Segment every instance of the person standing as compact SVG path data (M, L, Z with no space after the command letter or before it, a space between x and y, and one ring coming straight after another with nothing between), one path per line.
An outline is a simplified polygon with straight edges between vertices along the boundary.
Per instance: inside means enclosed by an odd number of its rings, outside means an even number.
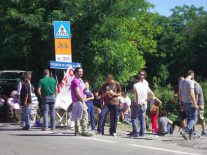
M198 112L198 108L199 108L196 101L194 90L194 81L191 79L194 79L194 71L190 70L189 70L187 74L187 77L183 80L180 91L181 99L180 105L180 109L182 109L183 108L186 113L187 119L187 125L186 129L181 131L180 133L183 137L185 140L192 139L193 135L194 135L193 131L193 127L197 121ZM183 107L182 105L181 103L183 103Z
M195 95L198 106L199 107L198 112L198 118L202 126L202 131L201 136L207 136L205 123L204 114L204 101L203 92L202 88L198 82L194 81L195 83Z
M82 81L81 77L83 76L83 70L81 67L77 67L74 71L75 76L71 83L71 88L70 86L71 92L73 109L72 107L72 121L75 121L75 135L80 134L83 136L91 136L94 134L91 132L89 132L87 128L88 120L87 105L86 107L85 100L83 90L83 86L81 81ZM82 128L82 133L81 131Z
M110 127L109 132L111 136L115 136L116 138L116 132L118 120L119 98L118 100L118 97L121 96L121 88L120 84L116 81L114 79L113 75L109 74L108 74L106 78L106 83L104 84L103 85L101 89L101 96L103 97L104 103L103 109L99 115L98 129L97 130L98 134L104 134L104 130L105 120L108 113L110 110Z
M31 73L27 72L26 74L25 72L25 80L22 84L22 87L20 93L20 103L23 109L23 116L25 123L25 127L24 125L23 130L30 130L31 127L30 122L30 114L31 110L29 105L32 103L31 96L31 85L29 81L30 81L31 77Z
M144 74L143 72L139 72L139 74L137 76L137 82L133 85L134 99L132 103L131 114L132 112L132 124L133 130L131 134L131 136L136 137L140 136L144 136L145 134L145 130L146 124L145 119L147 106L147 102L148 92L150 92L151 91L148 86L144 81L143 83L144 78ZM137 118L139 119L140 125L140 131L138 135L137 122Z
M40 79L38 86L38 91L37 89L38 95L42 98L43 106L43 114L44 112L43 119L44 121L42 131L44 131L48 130L48 110L50 113L50 126L51 130L54 130L55 128L55 103L56 89L57 83L55 79L51 77L50 78L50 73L48 69L45 69L43 73L44 77L45 78Z
M96 130L95 129L95 119L94 112L93 101L94 97L92 92L90 90L89 86L89 82L87 81L85 81L85 84L86 88L84 89L84 93L86 96L86 104L88 109L87 110L89 117L91 125L92 131Z
M185 112L183 108L183 105L181 98L181 91L180 93L181 89L182 83L184 79L184 78L182 75L180 78L179 76L178 85L178 91L177 92L179 104L182 105L182 106L180 106L179 110L180 124L179 133L186 125L186 119L187 117Z

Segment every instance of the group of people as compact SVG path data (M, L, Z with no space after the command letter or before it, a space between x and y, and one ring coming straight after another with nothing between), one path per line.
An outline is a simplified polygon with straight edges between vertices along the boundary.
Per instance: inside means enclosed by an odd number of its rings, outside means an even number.
M189 140L193 139L196 133L195 126L197 122L198 118L202 125L202 136L207 136L206 132L204 114L204 100L203 93L202 89L200 85L195 79L195 75L194 71L190 70L189 70L186 77L180 77L179 82L179 92L178 92L180 108L181 123L181 127L185 130L181 130L181 134L185 140ZM185 123L186 121L187 119L187 123Z
M112 136L117 136L117 125L119 120L132 125L132 131L129 135L133 137L145 136L146 128L148 128L146 111L148 101L150 104L150 117L152 125L151 131L155 134L158 135L172 134L176 124L167 118L167 112L161 109L160 107L162 103L154 94L150 88L148 83L145 79L147 73L143 70L139 71L135 79L132 90L132 99L130 99L127 93L122 93L122 89L119 82L115 81L113 75L109 74L106 77L106 82L102 85L100 89L96 89L92 92L90 89L89 81L82 81L83 71L82 67L77 67L74 71L75 76L71 83L70 87L72 100L72 116L71 120L75 122L75 135L92 136L95 134L104 134L104 128L108 118L107 115L110 114L109 121L110 126L109 129L109 134ZM204 112L204 102L202 89L198 82L194 81L194 72L190 70L185 78L180 78L179 83L179 89L178 93L180 106L180 133L186 140L191 139L195 133L195 125L199 117L202 124L202 135L206 135L205 122L203 114ZM56 80L50 76L49 69L44 69L44 78L40 79L38 86L37 93L42 100L43 112L43 124L42 131L48 131L48 111L50 114L50 126L51 130L55 130L55 100L57 84ZM30 121L30 104L32 103L32 99L31 95L33 91L33 87L30 81L31 79L31 73L27 72L22 78L17 91L18 92L11 92L12 98L9 102L11 106L18 106L14 103L19 103L23 110L22 121L24 125L23 130L30 130L31 126ZM138 119L140 125L140 129L138 132ZM89 130L89 121L91 126L91 130ZM95 114L97 114L97 119L95 119ZM187 125L185 122L187 119Z
M158 119L159 128L157 124L157 120L159 109L161 102L154 94L151 90L147 81L145 80L146 76L146 72L143 70L138 73L136 77L136 81L133 87L133 97L132 102L126 93L122 94L122 90L120 85L114 78L110 73L106 77L106 81L99 90L96 90L92 93L90 90L88 81L83 82L82 79L83 74L83 70L80 66L74 70L75 76L71 83L71 91L73 103L72 114L72 120L75 121L75 133L80 134L86 136L92 136L94 133L95 127L94 108L98 115L97 126L97 130L96 134L104 134L104 129L108 113L110 113L110 118L109 125L110 123L109 133L112 137L117 135L117 126L119 119L123 121L126 117L131 119L127 122L132 125L133 130L129 135L135 137L144 136L147 124L146 119L147 101L151 102L150 103L150 116L152 124L152 129L155 134L163 135L168 133L172 133L172 122L167 117L167 111L161 111L161 115ZM89 120L91 125L91 132L87 127ZM138 118L140 123L140 130L139 133L137 127L138 123Z
M12 91L10 97L7 101L8 105L10 106L11 110L16 110L20 109L22 110L21 121L21 125L23 130L30 130L31 126L31 115L32 105L35 103L33 102L38 103L38 100L34 92L34 88L32 84L31 83L32 74L31 72L27 72L22 75L20 79L21 79L18 85L17 91ZM45 69L43 73L44 74L44 78L40 79L38 86L38 88L37 93L42 102L43 110L43 126L42 130L44 131L48 130L48 112L50 112L50 126L51 130L55 130L55 100L57 83L55 79L51 77L50 78L50 73L48 69Z

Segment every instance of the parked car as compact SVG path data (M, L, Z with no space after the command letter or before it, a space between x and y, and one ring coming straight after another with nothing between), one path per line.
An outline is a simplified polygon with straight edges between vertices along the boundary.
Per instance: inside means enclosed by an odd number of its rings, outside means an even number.
M17 90L17 86L20 80L20 77L27 71L19 70L2 70L4 71L0 71L0 97L1 101L0 112L0 122L7 122L9 121L8 114L8 108L6 102L7 102L7 98L13 90Z
M0 71L0 81L1 93L4 95L9 96L10 92L14 90L17 90L17 86L19 81L20 81L20 77L27 71L19 70L3 70L5 71Z

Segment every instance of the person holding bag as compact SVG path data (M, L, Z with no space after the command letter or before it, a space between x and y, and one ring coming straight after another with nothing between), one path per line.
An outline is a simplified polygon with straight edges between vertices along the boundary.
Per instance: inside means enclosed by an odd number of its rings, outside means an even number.
M121 96L121 88L120 84L116 81L114 79L112 75L110 74L108 74L106 78L106 83L104 84L103 85L101 89L101 94L104 100L104 104L103 109L99 115L98 132L98 134L104 134L104 131L105 119L109 111L110 111L110 127L109 131L111 136L116 136L116 132L118 120L119 101L118 97Z

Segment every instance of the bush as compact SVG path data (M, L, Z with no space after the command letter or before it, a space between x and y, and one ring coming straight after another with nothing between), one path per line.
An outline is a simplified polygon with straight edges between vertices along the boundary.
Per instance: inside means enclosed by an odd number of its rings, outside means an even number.
M166 87L162 87L158 86L154 89L155 96L161 100L162 102L161 108L159 109L165 110L167 111L170 119L175 120L178 118L178 103L177 99L174 95L174 92L172 87L170 86L172 85L167 85Z

